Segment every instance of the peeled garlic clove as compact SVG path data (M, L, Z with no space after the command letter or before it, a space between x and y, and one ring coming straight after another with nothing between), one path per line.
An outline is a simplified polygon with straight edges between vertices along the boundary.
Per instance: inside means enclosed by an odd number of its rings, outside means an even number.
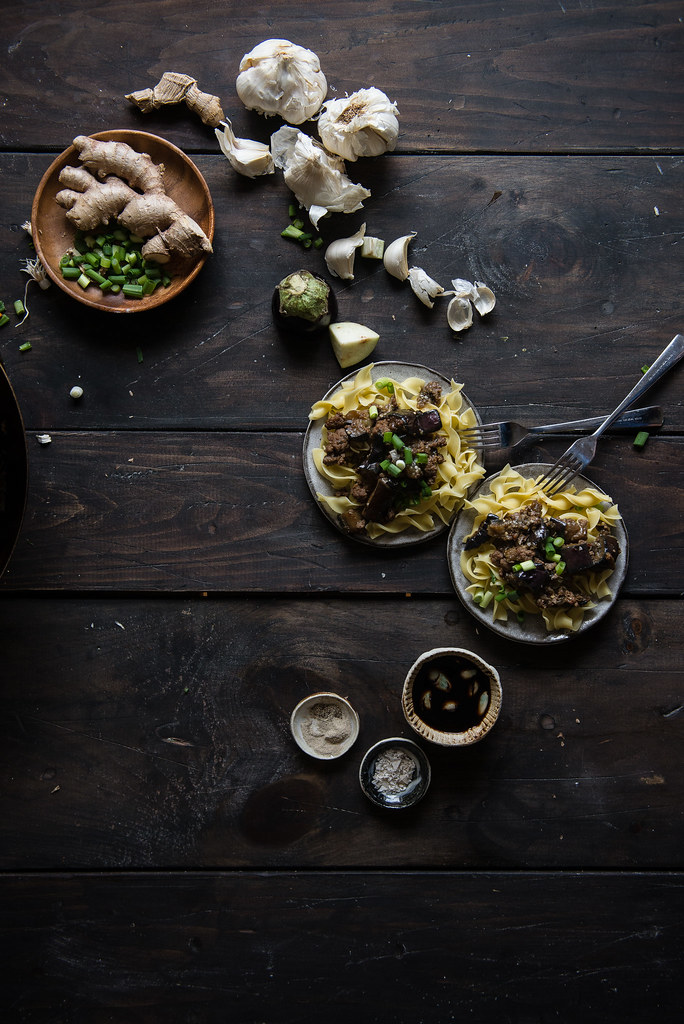
M410 284L414 292L423 304L432 309L434 305L433 299L444 293L444 288L431 278L425 271L420 268L410 268L407 275Z
M275 166L283 170L284 180L302 206L308 210L311 222L316 227L320 218L331 212L353 213L363 206L362 200L370 196L370 191L362 186L351 181L346 174L344 161L327 153L323 147L304 133L293 127L284 126L271 136L271 149Z
M319 59L314 52L284 39L266 39L241 58L236 85L238 95L246 107L268 116L279 115L290 124L300 124L309 119L319 110L327 91L327 81L320 67Z
M452 288L455 296L469 299L474 302L477 296L476 288L474 284L464 279L457 278L452 280Z
M469 299L458 296L454 296L449 303L447 310L447 321L450 328L455 332L459 332L470 327L473 322L473 308Z
M215 133L222 152L236 171L245 176L252 178L265 174L273 174L275 169L269 146L252 140L236 138L229 120L221 123L223 130L215 129Z
M355 234L347 238L337 239L330 243L325 252L325 260L331 274L345 280L353 280L353 269L356 249L362 246L366 227L365 222Z
M409 234L396 239L385 248L383 259L384 266L388 273L402 281L407 280L409 273L408 262L407 258L408 246L411 240L418 233L414 231Z
M358 157L377 156L395 149L399 130L398 109L381 90L373 87L359 90L347 97L328 101L324 104L318 120L318 132L323 143L328 150L350 161L355 161Z
M476 297L472 300L479 314L483 316L492 311L495 305L496 301L494 294L491 289L482 282L475 282Z

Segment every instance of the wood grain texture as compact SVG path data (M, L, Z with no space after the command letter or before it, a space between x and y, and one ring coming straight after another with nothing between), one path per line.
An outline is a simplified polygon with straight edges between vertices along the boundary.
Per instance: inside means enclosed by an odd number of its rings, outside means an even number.
M570 645L534 651L485 634L451 601L408 599L340 599L93 597L31 597L0 600L3 681L0 801L0 862L4 871L145 868L515 868L670 868L678 866L684 837L682 751L682 633L679 602L620 600L603 626ZM423 743L434 770L431 790L417 809L398 815L377 810L369 803L358 785L358 766L365 750L384 736L413 735L402 717L400 694L405 676L422 650L456 645L475 651L498 669L503 687L502 715L490 735L475 747L454 751ZM301 752L289 734L290 712L304 695L329 690L348 697L360 716L361 733L353 749L337 762L317 762Z
M320 592L403 593L454 595L446 557L446 535L408 549L378 550L341 535L319 510L304 478L301 433L97 432L55 433L47 446L29 436L29 498L23 527L0 590L128 590L316 593ZM588 476L618 502L631 539L626 593L679 595L680 579L671 571L682 550L681 522L684 509L682 439L653 436L642 451L635 450L630 437L604 437ZM551 461L562 453L569 439L555 438L530 450L525 459Z
M161 25L156 0L111 4L93 2L85 13L79 0L62 0L59 5L29 0L6 11L2 148L52 148L60 152L71 140L78 124L83 134L114 128L155 128L124 99L126 93L154 85L165 70L177 70L196 76L202 88L219 95L238 135L266 140L274 124L246 111L234 91L240 58L265 37L287 38L313 49L320 57L332 97L374 84L388 93L401 111L400 151L472 152L681 151L680 99L682 87L681 49L684 38L680 5L674 0L619 3L614 0L597 0L591 4L537 0L519 4L441 0L425 3L354 0L323 0L314 7L266 3L256 11L239 3L211 1L193 8L191 25L186 2L165 0ZM171 110L153 116L180 148L205 149L214 134L186 112Z
M163 1019L171 1024L240 1022L286 1024L317 1017L323 1005L328 1022L344 1024L352 1011L371 1024L471 1018L479 1022L581 1020L596 1024L609 1020L653 1020L673 1024L681 1019L682 919L682 880L680 875L544 874L303 874L293 876L241 874L237 876L190 874L39 877L7 880L1 887L0 931L7 947L5 996L16 1021L87 1020L96 1024L146 1024Z
M346 235L366 221L368 233L390 240L415 229L409 258L448 289L454 276L488 282L498 298L494 312L457 336L447 327L444 298L431 311L375 261L356 258L354 282L334 281L342 318L370 325L381 335L373 358L422 363L463 383L468 396L489 418L512 416L525 422L555 422L610 411L632 387L641 371L683 327L679 246L684 229L684 165L677 159L414 157L389 156L360 172L373 194L361 212L333 217L323 230L327 240ZM291 195L279 175L253 183L235 174L222 156L195 159L211 190L216 212L215 253L184 295L158 310L122 319L79 306L55 288L29 291L30 317L22 327L0 331L0 350L30 429L302 429L311 404L343 376L326 337L296 345L279 335L271 321L271 290L283 276L301 267L325 272L323 254L308 252L280 237ZM18 268L31 251L20 225L29 214L34 190L50 158L15 154L0 157L0 194L6 219L0 223L0 277L6 301L23 291L26 279ZM680 378L674 373L649 393L648 403L665 407L666 429L684 427ZM67 395L74 382L84 387L84 400L74 404ZM17 351L25 339L34 345L30 354Z

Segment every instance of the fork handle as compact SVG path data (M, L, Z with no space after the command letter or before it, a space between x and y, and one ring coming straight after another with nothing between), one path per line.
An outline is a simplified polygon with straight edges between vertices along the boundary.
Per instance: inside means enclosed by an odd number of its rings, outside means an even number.
M623 410L631 405L649 388L675 365L684 355L684 335L677 334L644 374L634 387L612 413L604 419L602 424L597 428L591 436L597 437L610 427L613 422L619 417Z
M642 407L624 412L613 425L613 430L628 432L635 429L646 429L653 430L662 426L663 421L662 410L656 406ZM529 428L529 433L534 435L545 434L566 433L591 430L603 424L606 417L602 415L578 420L542 425Z

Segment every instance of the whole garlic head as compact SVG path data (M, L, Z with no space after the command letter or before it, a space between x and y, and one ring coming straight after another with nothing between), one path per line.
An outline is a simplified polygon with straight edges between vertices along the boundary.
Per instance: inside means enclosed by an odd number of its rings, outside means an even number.
M349 161L354 161L359 157L377 156L395 149L399 133L398 109L381 90L374 87L360 90L345 98L335 99L325 102L318 120L318 131L325 148Z
M327 81L320 67L319 59L314 52L284 39L266 39L242 57L236 82L238 95L246 107L268 116L279 115L288 123L296 125L307 121L319 110L327 92Z
M256 141L237 138L234 134L230 121L221 122L222 131L216 127L215 133L222 152L237 172L251 178L261 175L274 173L274 164L269 146Z
M354 212L363 206L363 199L370 197L370 191L362 186L351 181L346 174L344 161L327 153L322 146L294 127L284 126L271 136L271 150L276 167L283 170L284 180L302 206L308 210L311 223L316 227L319 220L329 212Z

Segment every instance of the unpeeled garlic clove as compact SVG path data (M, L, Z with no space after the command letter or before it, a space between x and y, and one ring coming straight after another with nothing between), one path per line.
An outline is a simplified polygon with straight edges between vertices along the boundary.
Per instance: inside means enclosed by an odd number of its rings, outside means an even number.
M275 173L274 163L269 146L256 141L237 138L234 134L230 120L220 122L223 130L215 129L215 133L222 152L236 171L245 176L252 178L262 175Z
M431 278L423 269L414 267L409 269L407 276L410 284L414 292L423 304L432 309L434 305L433 299L444 293L444 288Z
M407 256L409 243L418 233L414 231L409 234L400 237L395 240L386 247L383 258L383 263L386 271L399 280L403 281L407 279L409 274L409 270Z
M450 328L455 332L459 332L468 328L473 324L473 308L469 299L457 295L450 300L447 309L447 321Z
M475 282L474 287L477 295L472 300L479 314L483 316L492 311L495 305L496 301L494 294L491 289L482 282Z
M325 252L325 260L331 274L344 280L353 280L354 276L353 272L356 249L362 246L365 234L366 224L364 223L356 233L350 237L338 239L330 243Z

